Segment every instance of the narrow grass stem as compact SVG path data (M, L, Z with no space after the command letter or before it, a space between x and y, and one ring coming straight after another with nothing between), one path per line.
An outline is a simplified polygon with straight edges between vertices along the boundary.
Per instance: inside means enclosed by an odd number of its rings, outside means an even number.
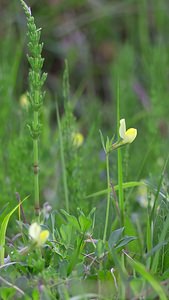
M106 214L105 225L104 230L103 241L105 244L106 239L108 224L109 217L110 205L110 179L109 164L109 153L106 153L106 163L107 179L107 203Z
M57 120L58 122L59 136L60 148L61 160L63 176L63 182L65 198L65 204L67 212L69 213L69 198L68 189L67 178L65 162L64 151L63 141L62 130L60 119L59 110L58 111L58 106L56 105Z
M120 213L121 219L120 217L121 225L122 227L124 224L124 200L123 183L123 178L122 161L122 157L121 148L118 148L118 180L119 192L118 190L119 202ZM119 139L119 133L120 115L120 83L118 78L117 83L117 130L118 128L117 135Z

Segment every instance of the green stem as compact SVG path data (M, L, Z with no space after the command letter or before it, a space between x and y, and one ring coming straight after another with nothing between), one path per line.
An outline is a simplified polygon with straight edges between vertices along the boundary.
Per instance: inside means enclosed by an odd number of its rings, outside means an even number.
M123 180L122 163L122 157L121 150L119 147L118 152L118 180L119 192L118 190L119 198L119 203L121 219L121 224L123 227L124 223L124 199L123 184Z
M106 214L105 225L104 230L103 241L105 244L106 239L108 224L109 217L110 203L110 180L109 165L109 153L106 153L106 162L107 178L107 203Z
M122 160L122 156L121 149L119 148L117 149L118 153L118 183L119 189L118 193L119 199L119 203L121 220L120 220L122 227L124 223L124 200L123 183L123 177ZM117 136L119 140L119 133L120 115L120 83L118 78L117 83Z
M40 210L39 197L39 166L38 149L38 138L34 138L33 140L33 144L34 162L34 195L35 207L35 211L36 215L39 215ZM34 111L34 123L35 129L38 125L38 111Z
M69 200L68 189L67 178L66 169L64 153L64 147L63 142L62 129L61 125L59 112L57 104L56 106L57 118L58 122L59 136L60 146L61 160L63 176L63 182L65 198L65 203L67 212L69 213Z

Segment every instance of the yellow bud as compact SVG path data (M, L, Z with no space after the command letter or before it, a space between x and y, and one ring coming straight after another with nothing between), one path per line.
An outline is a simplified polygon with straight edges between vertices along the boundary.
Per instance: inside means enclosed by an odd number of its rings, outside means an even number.
M25 94L21 95L21 96L19 100L20 104L22 108L27 110L30 104L28 98L26 94Z
M80 133L73 133L72 136L73 145L78 148L79 147L83 144L84 138L84 136Z

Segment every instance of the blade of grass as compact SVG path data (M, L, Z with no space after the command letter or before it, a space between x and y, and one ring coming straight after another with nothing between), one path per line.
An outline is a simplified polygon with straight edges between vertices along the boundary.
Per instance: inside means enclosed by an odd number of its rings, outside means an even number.
M3 220L1 225L0 236L0 265L3 265L4 263L5 246L5 239L7 227L9 222L10 218L12 215L29 196L26 197L12 210L5 216Z
M164 223L162 231L158 241L158 244L160 244L164 242L169 229L169 216L168 214L166 221ZM157 272L158 264L159 264L160 254L161 249L159 249L155 254L153 257L153 261L151 269L152 272L155 273Z
M66 168L65 164L64 149L63 142L62 129L61 125L59 112L57 104L56 103L56 108L57 120L59 132L60 151L61 158L62 170L63 178L63 182L65 198L65 204L67 212L69 213L69 203L68 186L67 181Z
M163 289L158 281L151 275L149 271L147 271L144 265L137 261L132 259L129 255L124 252L128 258L128 261L135 271L139 273L145 280L149 282L149 283L156 292L158 295L160 300L167 300L167 297Z
M157 205L159 195L160 191L160 190L164 176L166 168L168 163L169 157L169 155L168 155L164 164L163 168L159 182L155 197L154 203L151 213L150 219L152 220L154 219L154 215Z
M122 184L122 188L124 189L133 188L139 186L147 184L143 182L131 181L133 182L127 182ZM86 196L85 198L97 197L100 196L105 195L107 194L107 190L109 189L106 189L99 191ZM115 185L114 187L113 185L114 191L118 191L119 189L119 185ZM109 190L111 193L112 189L111 186Z
M150 252L153 246L152 243L152 237L151 226L151 222L150 217L147 212L147 221L146 236L147 252ZM147 260L147 267L150 268L151 262L151 258L150 256Z

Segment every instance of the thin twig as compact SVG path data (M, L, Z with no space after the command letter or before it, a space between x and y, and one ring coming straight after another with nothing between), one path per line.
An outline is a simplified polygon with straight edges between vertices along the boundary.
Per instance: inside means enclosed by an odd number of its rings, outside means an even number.
M0 280L9 286L13 288L19 292L20 294L25 295L25 294L20 288L15 285L14 285L11 283L7 281L7 280L0 276Z

